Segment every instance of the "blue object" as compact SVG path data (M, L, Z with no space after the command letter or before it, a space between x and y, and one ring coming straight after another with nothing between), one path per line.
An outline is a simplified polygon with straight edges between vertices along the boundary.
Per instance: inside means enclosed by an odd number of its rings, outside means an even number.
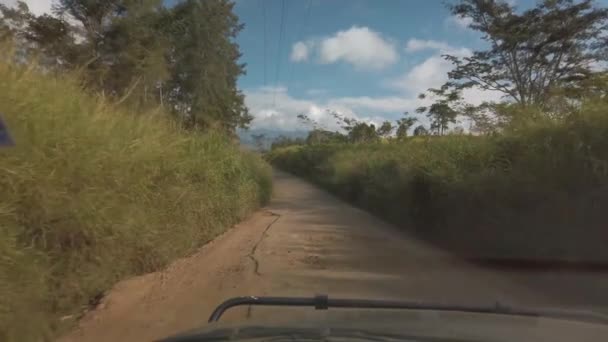
M2 119L1 115L0 118L0 147L3 146L14 146L14 142L9 133L8 128Z

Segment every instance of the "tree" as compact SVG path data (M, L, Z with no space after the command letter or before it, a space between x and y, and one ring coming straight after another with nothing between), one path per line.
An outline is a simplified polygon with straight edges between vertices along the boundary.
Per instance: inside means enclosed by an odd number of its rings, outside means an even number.
M214 128L233 133L237 127L245 129L253 118L249 114L244 104L244 96L238 89L236 84L238 77L244 73L244 65L237 60L242 56L234 39L243 26L233 12L234 3L227 0L208 0L204 1L186 0L175 5L171 10L167 19L171 31L170 64L170 100L188 126L194 128Z
M321 125L315 120L309 117L307 114L301 113L302 114L298 114L297 117L300 121L302 123L306 126L311 127L312 127L313 130L322 129Z
M376 131L375 125L371 124L367 124L362 122L358 122L360 123L355 124L349 132L348 137L351 142L357 143L372 142L378 140L378 135Z
M583 0L577 3L571 0L540 0L535 7L519 13L504 0L461 0L456 4L449 7L455 16L471 20L469 27L482 33L483 39L489 43L489 49L475 52L469 57L443 56L456 67L449 73L449 80L443 88L462 89L475 87L485 90L492 90L501 92L508 98L523 106L534 106L541 107L547 102L554 87L572 86L589 78L593 73L591 64L605 57L600 55L603 45L597 43L604 38L608 16L608 8L594 8L592 0ZM438 107L435 111L444 111L444 107Z
M381 125L381 126L377 128L377 135L386 138L391 134L394 129L390 121L384 121Z
M166 10L162 6L162 0L131 0L123 2L119 16L115 17L105 33L103 53L112 66L105 75L105 88L119 95L122 99L130 98L130 102L143 106L164 104L164 97L163 90L169 77L169 66L167 58L171 44L170 37L165 25Z
M306 139L306 143L310 145L319 144L330 143L341 142L345 142L346 140L345 136L337 132L333 132L321 129L314 129L310 131Z
M417 114L427 112L427 116L431 121L430 130L438 135L443 135L448 128L450 123L455 123L458 112L452 107L455 106L460 105L460 100L461 98L459 89L448 91L444 86L440 89L429 89L430 92L434 94L436 98L436 102L427 107L423 106L416 109ZM422 94L418 97L422 99L426 96Z
M302 145L306 142L303 138L297 137L290 137L282 135L272 141L271 146L271 150L278 148L296 145Z
M240 52L234 40L242 26L233 11L234 3L228 0L187 0L166 8L163 0L57 0L53 7L54 15L36 16L30 13L25 3L19 2L16 10L0 4L0 36L18 41L23 58L36 52L45 68L74 69L81 71L86 86L91 90L116 99L120 103L126 102L140 106L155 106L160 104L175 112L186 127L200 129L217 129L234 135L237 127L245 128L252 119L244 104L244 96L237 88L236 81L244 71L244 65L239 62Z
M31 17L32 16L26 3L22 1L18 1L16 7L10 7L4 4L0 3L0 40L12 40L18 43L22 33L26 28Z
M103 94L114 95L119 95L108 91L105 82L108 78L106 74L113 66L111 55L106 54L106 34L117 16L121 13L122 2L117 0L102 1L96 0L58 0L52 7L54 13L60 18L72 18L79 23L82 28L78 33L82 40L81 44L84 48L81 51L79 63L86 67L84 76L89 87L95 90L100 90Z
M428 135L428 131L427 130L424 126L425 125L418 125L414 130L413 135L416 136L421 136Z
M67 21L45 14L37 17L33 15L29 18L27 27L24 31L24 36L31 44L32 42L41 54L41 60L44 65L48 66L66 68L74 68L78 63L79 56L82 52L82 48L77 45L71 33L71 28Z
M415 123L417 119L413 117L409 117L405 116L407 117L402 118L397 121L397 130L396 134L398 138L403 138L407 137L408 131ZM406 116L409 113L405 113Z

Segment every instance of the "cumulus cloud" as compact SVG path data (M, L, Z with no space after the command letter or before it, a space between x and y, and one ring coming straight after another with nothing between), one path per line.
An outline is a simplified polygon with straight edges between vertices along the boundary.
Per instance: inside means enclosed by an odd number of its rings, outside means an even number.
M399 96L373 97L365 96L360 97L347 97L332 99L328 101L329 107L344 107L386 114L387 113L400 113L415 108L418 104L417 98L406 98Z
M446 43L435 41L427 41L412 39L407 43L406 50L409 47L411 51L417 51L429 49L434 50L438 52L413 67L405 73L397 78L388 80L386 84L391 88L398 91L407 96L415 96L426 91L430 88L437 88L444 84L448 79L448 72L452 70L453 66L450 62L445 60L441 55L445 53L461 57L471 56L472 52L470 49L459 47L453 47ZM463 90L463 99L467 102L474 105L478 105L485 101L497 101L501 99L503 93L495 91L486 91L476 88ZM420 105L424 105L421 101Z
M51 6L54 0L24 0L28 7L31 12L37 15L41 15L45 13L51 13ZM12 7L17 4L17 0L0 0L0 4L3 4Z
M422 40L413 38L409 40L406 44L405 51L411 53L428 50L436 51L442 54L448 54L453 55L459 57L464 57L469 56L473 53L470 49L462 47L455 47L445 42L432 40Z
M330 36L305 42L301 41L294 44L292 48L291 60L295 62L305 61L309 59L314 50L316 57L316 62L323 64L329 64L341 62L349 63L359 70L379 70L398 62L399 56L394 42L378 33L366 27L354 26L347 30L337 32Z
M472 50L462 47L454 47L445 42L430 40L410 39L406 45L406 51L413 52L425 50L434 50L434 54L412 68L402 75L394 79L390 79L386 83L389 87L400 91L407 94L417 94L423 92L432 87L439 87L448 80L447 74L453 67L452 63L443 58L441 54L449 54L458 57L466 57L472 55Z
M388 85L392 88L408 94L417 94L425 91L429 88L439 86L447 80L447 72L451 70L452 66L450 62L446 61L439 55L435 55L428 58L399 77L388 81Z
M254 117L251 128L265 128L281 130L289 130L309 128L304 126L297 117L300 114L305 114L326 129L333 130L339 130L340 126L330 112L336 112L343 116L356 119L364 122L378 124L384 120L386 115L392 115L400 113L405 110L414 110L416 103L412 100L408 100L397 97L354 97L334 98L323 102L301 99L289 95L287 89L283 87L262 87L245 91L245 103ZM276 101L272 100L276 97Z
M415 52L426 50L447 50L451 49L450 45L444 42L437 41L433 40L423 40L413 38L415 39L411 39L407 42L405 50L410 53Z
M360 27L354 26L347 30L338 32L334 35L324 39L320 42L319 51L320 63L333 63L341 61L349 63L360 69L381 69L393 64L399 59L394 43L384 38L378 33L366 27Z
M294 62L298 62L307 61L309 57L310 51L313 45L313 43L307 43L303 42L299 41L301 42L296 42L292 47L291 55L290 56L290 60Z
M337 112L344 116L370 123L378 124L386 119L395 120L404 112L413 113L417 107L430 105L432 98L419 99L417 95L424 92L429 88L438 88L448 80L447 74L453 67L450 62L441 57L441 53L450 53L460 57L469 56L472 52L468 49L460 47L453 47L444 42L416 40L412 40L407 44L414 51L429 50L435 51L432 55L397 78L387 80L385 84L394 92L385 96L334 97L316 101L291 96L286 88L282 87L275 88L263 87L245 91L246 98L245 102L255 119L252 123L253 128L261 127L282 130L288 130L308 128L303 126L297 118L297 114L306 114L326 129L337 130L339 126L330 112ZM476 105L486 101L497 101L501 99L502 93L493 91L486 91L476 88L463 90L463 97L466 102ZM311 89L305 93L312 96L323 93L317 89ZM419 122L428 126L428 119L423 115L418 115ZM276 92L276 107L272 104Z

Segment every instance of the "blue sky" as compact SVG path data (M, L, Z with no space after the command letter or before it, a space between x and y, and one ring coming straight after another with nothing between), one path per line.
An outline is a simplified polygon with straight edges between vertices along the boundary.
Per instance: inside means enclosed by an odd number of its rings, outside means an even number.
M303 127L295 117L300 113L306 113L328 129L333 129L337 126L326 110L336 111L344 115L375 123L387 119L396 120L406 111L412 112L425 102L416 98L418 94L428 88L442 85L451 66L439 56L443 53L465 55L485 45L479 35L466 27L466 22L452 17L441 0L237 0L235 10L245 27L237 39L243 54L242 61L247 64L247 74L239 79L239 86L246 95L246 103L254 117L252 127L284 130L299 129ZM464 95L473 103L489 99L499 99L498 94L473 90ZM531 5L531 0L511 0L521 7ZM283 3L285 7L283 37L281 38L281 20ZM424 124L425 118L419 117Z
M246 95L246 103L255 118L251 127L284 130L303 129L295 116L304 112L329 129L336 129L336 122L326 111L331 110L364 121L378 123L385 119L394 120L428 102L417 98L418 94L428 88L440 86L446 79L451 66L440 57L443 52L463 56L486 45L479 34L467 28L466 22L451 16L443 0L237 0L235 10L245 26L237 40L243 54L242 61L247 63L247 74L239 79L239 86ZM463 93L466 101L477 104L485 100L499 100L500 94L471 89ZM519 10L534 6L535 0L507 0ZM283 37L281 42L281 18L283 2L285 6ZM421 123L428 123L424 116L418 116ZM608 0L598 0L602 6L608 5Z

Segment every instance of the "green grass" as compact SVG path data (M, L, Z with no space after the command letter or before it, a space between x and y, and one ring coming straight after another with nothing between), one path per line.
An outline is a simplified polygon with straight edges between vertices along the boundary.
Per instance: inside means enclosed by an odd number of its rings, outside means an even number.
M280 168L313 181L357 205L426 239L468 256L474 257L608 261L608 251L605 247L608 235L605 225L608 219L605 208L608 203L608 107L605 102L589 103L567 120L533 125L497 136L488 137L468 136L421 137L385 144L336 144L297 146L276 149L268 154L269 160Z
M18 66L8 62L5 55L0 60L0 112L10 128L17 146L0 150L0 341L48 340L73 322L58 319L67 315L77 318L89 301L125 277L159 269L174 259L188 254L246 216L269 198L271 190L270 167L256 155L241 151L227 139L219 135L193 133L182 130L162 112L129 113L112 104L84 93L74 75L60 76L39 73L34 66Z

